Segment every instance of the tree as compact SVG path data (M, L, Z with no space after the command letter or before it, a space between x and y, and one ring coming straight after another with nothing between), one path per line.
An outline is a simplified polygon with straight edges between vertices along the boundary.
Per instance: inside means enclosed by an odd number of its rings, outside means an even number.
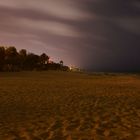
M63 61L61 59L60 64L62 67L63 65Z
M32 53L29 53L26 58L25 66L27 68L25 69L32 70L38 67L39 61L39 56Z
M21 69L24 70L26 69L25 64L26 66L25 62L26 64L27 52L25 49L21 49L19 52L20 66Z
M40 56L33 53L27 53L26 49L22 49L18 52L17 53L17 49L13 46L6 47L0 46L0 71L11 71L28 70L35 70L33 69L40 70L49 70L47 69L56 70L68 70L68 67L63 65L63 61L62 60L58 63L56 63L52 61L48 60L50 59L48 55L45 54L47 53L42 53Z
M43 52L40 56L40 63L42 64L46 64L47 63L48 65L49 60L49 56L48 56L44 53Z
M27 55L27 51L25 49L21 49L19 52L19 55L23 57L26 57Z
M15 47L13 46L9 46L11 47L6 48L5 53L5 62L7 65L8 71L17 71L19 64L20 60L19 62L19 57L17 56L19 56L17 51Z
M0 46L0 71L4 70L3 69L3 68L5 61L5 48L2 46Z
M10 58L15 57L16 57L18 53L17 52L16 48L13 46L11 46L7 48L5 52L7 57L12 57Z

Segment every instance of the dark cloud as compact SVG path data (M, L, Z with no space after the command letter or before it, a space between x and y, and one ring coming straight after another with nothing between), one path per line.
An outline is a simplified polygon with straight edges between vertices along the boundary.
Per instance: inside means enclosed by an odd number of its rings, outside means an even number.
M10 2L6 0L4 1L0 1L0 31L1 29L0 36L1 36L0 43L3 45L15 45L18 49L25 48L30 51L37 53L44 51L50 55L54 61L59 61L59 59L63 59L66 64L70 64L80 66L84 68L102 71L112 71L140 70L139 67L140 56L139 55L140 47L139 49L140 43L139 39L140 37L140 2L137 0L105 0L52 0L39 0L26 0L22 1L16 0L11 0Z
M104 1L102 0L93 1L95 0L91 1L93 0L86 2L87 4L87 9L91 11L92 12L93 12L102 16L110 17L119 16L117 17L128 16L132 16L136 17L139 16L140 12L140 10L137 6L140 2L137 0L113 0L115 1L109 0Z

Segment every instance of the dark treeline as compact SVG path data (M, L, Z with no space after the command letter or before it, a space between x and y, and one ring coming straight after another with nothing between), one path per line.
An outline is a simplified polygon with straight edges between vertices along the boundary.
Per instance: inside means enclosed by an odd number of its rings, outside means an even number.
M69 67L63 65L63 61L62 60L58 63L57 63L50 61L50 57L47 54L43 53L40 55L39 55L32 53L28 53L27 50L23 49L22 49L18 52L16 48L13 46L6 47L2 46L0 46L0 71L14 71L31 70L61 70L68 71L69 69Z

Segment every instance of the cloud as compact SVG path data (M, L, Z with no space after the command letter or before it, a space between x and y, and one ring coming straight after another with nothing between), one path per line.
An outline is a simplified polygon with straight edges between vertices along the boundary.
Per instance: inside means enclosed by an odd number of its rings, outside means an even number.
M20 3L18 0L12 0L8 1L10 0L6 0L4 1L0 1L0 5L4 7L18 8Z
M115 23L118 23L116 24L124 29L129 30L127 31L131 32L135 33L140 34L140 25L139 27L140 23L140 18L135 18L131 17L133 18L123 18L117 19Z
M138 0L122 0L124 1L120 0L104 0L96 1L88 0L88 2L84 2L87 4L87 10L89 10L91 12L104 17L115 18L113 17L128 16L139 17L140 13L140 10L138 8L134 7L134 3L139 3Z
M84 9L79 8L78 4L73 0L69 1L69 0L37 0L31 1L33 0L23 0L25 1L14 0L8 1L10 0L6 0L4 1L0 1L0 6L9 7L7 8L22 9L29 9L36 10L42 12L44 12L51 15L52 16L66 19L77 20L81 19L90 18L91 16L90 14L85 11L82 10Z
M138 9L140 8L140 1L136 0L134 0L132 3L133 6Z
M46 31L53 34L58 35L72 37L77 37L81 35L72 27L72 26L57 22L49 21L40 21L25 19L21 18L23 19L19 19L17 22L17 24L23 26L25 29L25 27L33 30L37 30Z
M139 46L140 28L139 26L140 22L140 18L139 1L137 0L78 0L9 0L1 0L0 3L0 22L0 30L1 42L4 43L5 42L17 46L17 48L24 48L28 50L33 52L40 53L45 51L49 55L53 57L62 59L66 64L70 63L76 65L80 65L84 67L98 70L105 69L133 69L137 68L140 59L138 51L140 51Z

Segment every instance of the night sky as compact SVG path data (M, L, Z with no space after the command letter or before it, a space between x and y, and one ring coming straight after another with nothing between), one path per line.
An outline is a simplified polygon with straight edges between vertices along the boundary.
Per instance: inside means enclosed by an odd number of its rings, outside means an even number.
M57 62L62 59L66 65L74 65L82 68L87 69L98 71L140 71L140 0L0 0L0 45L14 45L18 50L22 48L27 49L28 51L40 54L44 52L50 56L51 56L51 59Z

